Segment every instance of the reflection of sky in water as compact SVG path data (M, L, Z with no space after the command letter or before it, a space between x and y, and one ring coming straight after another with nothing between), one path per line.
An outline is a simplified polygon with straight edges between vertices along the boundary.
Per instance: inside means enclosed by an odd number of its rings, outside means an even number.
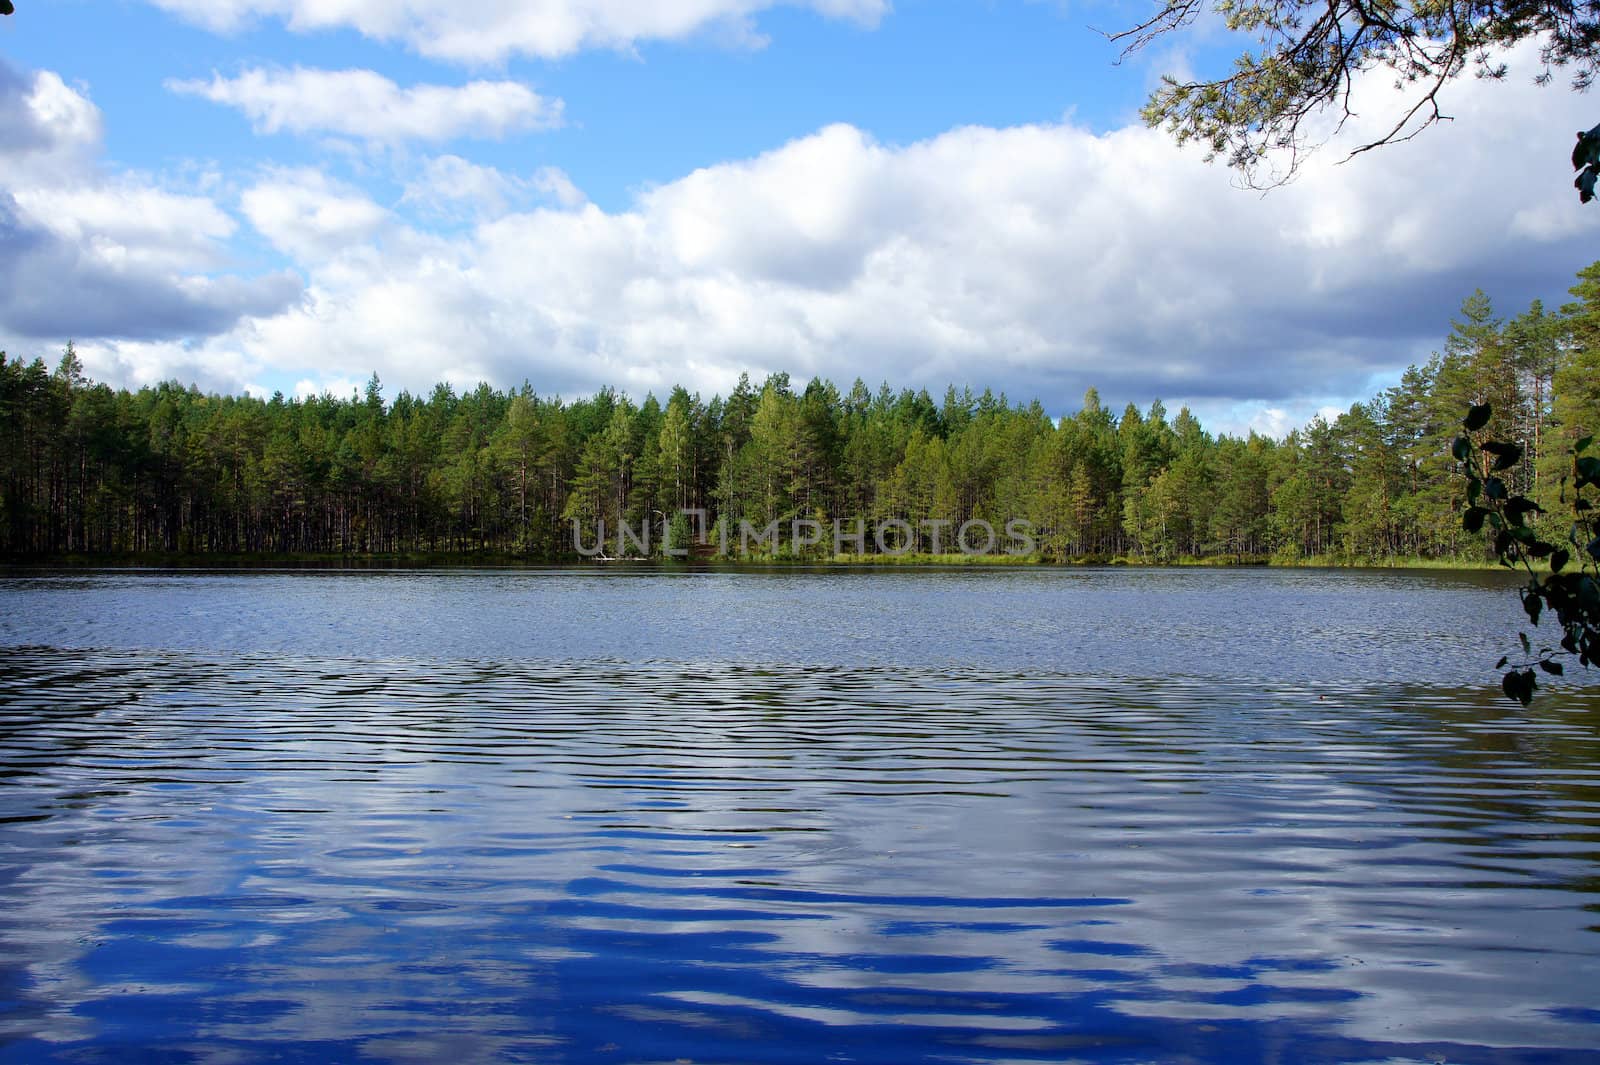
M335 608L352 577L299 620L252 615L240 651L7 651L0 668L0 1061L69 1060L446 1060L818 1062L833 1053L858 1061L1585 1061L1600 1038L1594 837L1600 820L1600 714L1592 694L1571 688L1525 712L1486 693L1366 682L1364 667L1317 681L1132 680L1116 684L1029 667L929 669L941 647L924 643L911 667L854 663L809 670L426 656L414 642L377 661L346 656L352 621L315 657L299 646ZM99 594L92 580L0 586L0 601L40 596L89 617ZM54 605L0 622L24 644L58 623ZM244 577L246 601L282 581L315 600L317 580ZM631 632L641 659L672 657L653 626ZM162 578L152 594L183 607L190 586ZM113 608L101 642L134 644ZM184 622L173 646L222 638ZM1444 581L1444 597L1504 595ZM118 602L139 584L118 576L104 592ZM672 617L646 594L636 613ZM1141 675L1142 659L1105 672Z
M588 570L196 573L126 572L0 580L0 644L83 648L147 648L359 657L558 662L583 661L992 668L1124 676L1291 677L1309 683L1426 677L1443 682L1481 684L1494 678L1490 665L1513 646L1520 614L1506 574L1381 571L1027 569L792 572L675 572L600 566Z

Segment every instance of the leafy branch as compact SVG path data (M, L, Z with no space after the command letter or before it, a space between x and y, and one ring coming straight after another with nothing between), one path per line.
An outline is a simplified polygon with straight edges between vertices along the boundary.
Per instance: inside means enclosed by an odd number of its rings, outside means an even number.
M1141 112L1148 126L1166 128L1178 142L1203 144L1208 159L1223 158L1251 187L1270 188L1292 179L1312 147L1357 117L1352 103L1357 78L1374 71L1388 71L1403 102L1399 118L1372 132L1349 156L1413 138L1431 125L1450 120L1441 103L1448 85L1469 73L1487 80L1503 80L1509 75L1503 49L1530 38L1539 44L1533 81L1547 85L1558 70L1568 71L1573 89L1584 91L1600 76L1600 0L1155 0L1156 10L1134 26L1105 36L1123 46L1123 58L1213 15L1231 32L1247 40L1228 72L1209 77L1164 77ZM1582 202L1592 199L1600 172L1600 129L1581 135L1574 161ZM1331 112L1331 131L1317 117Z
M1564 659L1575 657L1583 667L1600 664L1600 538L1595 503L1584 495L1587 489L1600 488L1600 459L1586 454L1595 439L1589 435L1574 443L1570 472L1561 479L1560 502L1570 509L1571 521L1563 541L1547 540L1532 519L1546 511L1527 496L1510 494L1501 474L1521 462L1524 450L1515 443L1482 438L1491 414L1490 404L1473 405L1462 423L1465 433L1452 443L1452 456L1461 463L1467 486L1467 507L1463 514L1463 526L1469 533L1493 532L1492 549L1503 567L1524 570L1530 581L1518 594L1532 626L1538 626L1542 617L1553 617L1561 633L1557 647L1535 646L1526 631L1519 633L1521 657L1502 657L1495 668L1509 668L1502 677L1505 695L1527 706L1537 686L1537 672L1558 676L1565 672Z
M1579 191L1581 203L1586 203L1595 198L1596 179L1600 177L1600 124L1588 131L1579 131L1572 156L1573 169L1580 172L1574 180L1574 185Z

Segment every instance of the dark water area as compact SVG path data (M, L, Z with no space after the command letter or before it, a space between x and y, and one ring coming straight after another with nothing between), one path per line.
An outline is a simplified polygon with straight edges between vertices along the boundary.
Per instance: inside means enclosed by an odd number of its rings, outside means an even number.
M0 577L0 1062L1592 1062L1600 1045L1600 690L1578 677L1522 710L1494 693L1494 659L1515 645L1516 601L1497 574L1308 571L658 572L603 570L310 573L15 573Z

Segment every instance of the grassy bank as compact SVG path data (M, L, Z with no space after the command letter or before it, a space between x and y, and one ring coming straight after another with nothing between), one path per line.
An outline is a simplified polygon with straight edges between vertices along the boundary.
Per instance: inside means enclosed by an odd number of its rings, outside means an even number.
M1420 556L1398 556L1387 558L1352 558L1344 556L1322 555L1297 560L1274 557L1268 561L1268 565L1287 568L1377 568L1470 571L1499 570L1504 568L1496 562L1479 558L1432 558Z
M900 556L840 554L826 559L796 560L762 559L763 564L776 564L787 561L856 566L980 566L1131 567L1233 568L1244 567L1306 568L1377 568L1455 570L1489 570L1501 568L1495 562L1458 558L1441 559L1416 556L1398 556L1379 559L1329 555L1292 559L1280 556L1248 555L1184 556L1164 559L1140 556L1080 556L1054 561L1038 554L977 556L957 554L908 553Z
M1005 554L985 555L970 555L955 553L938 554L914 552L901 555L877 554L860 555L854 554L837 554L821 560L821 564L876 567L921 566L1012 567L1046 564L1038 554L1009 555Z
M552 561L494 552L340 553L287 552L283 553L187 553L139 552L107 555L0 556L0 565L19 567L199 569L216 568L238 569L329 568L421 568L518 567L551 565Z

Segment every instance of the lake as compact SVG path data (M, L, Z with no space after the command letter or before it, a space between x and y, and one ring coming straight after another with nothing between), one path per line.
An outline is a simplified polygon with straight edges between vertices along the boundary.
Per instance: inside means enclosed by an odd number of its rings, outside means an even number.
M1407 571L1065 569L681 572L623 567L523 571L10 571L0 577L0 1062L1350 1062L1595 1062L1600 1026L1600 687L1579 675L1522 709L1498 695L1494 660L1514 647L1519 607L1502 575Z

